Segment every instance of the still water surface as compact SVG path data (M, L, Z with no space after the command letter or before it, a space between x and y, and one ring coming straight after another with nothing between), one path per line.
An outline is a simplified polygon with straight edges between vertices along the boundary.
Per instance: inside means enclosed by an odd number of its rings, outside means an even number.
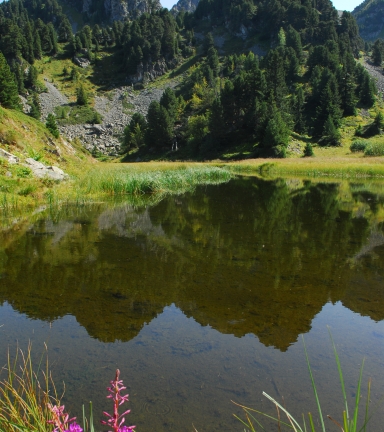
M92 399L96 415L108 407L104 389L118 366L130 393L130 424L136 424L139 431L193 431L193 424L198 431L242 430L240 423L231 416L240 413L231 400L273 413L270 403L261 396L262 390L281 400L297 416L315 408L300 335L304 334L324 411L341 421L343 406L336 368L327 328L329 324L337 344L351 401L355 394L359 368L365 356L364 395L368 378L373 380L372 401L378 401L384 392L384 183L318 183L293 179L268 180L243 176L220 186L199 187L195 192L151 201L147 206L135 207L128 203L101 204L82 208L69 208L35 217L33 221L17 224L0 235L0 362L5 363L7 348L14 352L17 342L23 349L31 339L36 357L42 352L44 342L48 344L50 361L56 383L66 381L65 404L78 416L82 405ZM369 430L382 430L384 415L382 406L376 413Z

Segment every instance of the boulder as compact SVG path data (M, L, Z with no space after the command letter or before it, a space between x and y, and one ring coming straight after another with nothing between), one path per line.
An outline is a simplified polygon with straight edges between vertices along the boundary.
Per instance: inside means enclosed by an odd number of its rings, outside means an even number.
M19 158L3 149L0 148L0 157L1 157L7 160L9 164L16 164L19 162Z

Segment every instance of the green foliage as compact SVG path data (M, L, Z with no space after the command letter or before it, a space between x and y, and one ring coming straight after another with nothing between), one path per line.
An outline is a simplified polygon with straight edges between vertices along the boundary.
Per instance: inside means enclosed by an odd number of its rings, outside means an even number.
M263 141L264 147L269 148L273 148L277 150L277 155L281 157L285 157L285 150L288 144L290 133L289 129L287 125L283 119L280 112L276 107L272 107L271 114L266 126L265 135Z
M354 140L350 146L350 151L353 152L364 152L366 148L369 143L369 141L363 140L359 139L361 140Z
M58 129L57 127L56 120L54 115L50 113L51 114L48 114L46 122L46 126L47 128L55 138L58 138L60 134Z
M384 57L384 41L381 39L377 39L373 45L372 49L372 53L371 57L374 64L378 66L382 64Z
M331 116L329 115L324 125L323 134L321 140L318 142L323 145L336 146L340 146L341 144L341 136L340 132L336 127Z
M56 113L66 113L64 118L61 116L57 116L56 119L57 123L61 125L66 125L73 124L71 125L80 124L96 124L99 119L100 121L100 116L92 107L88 106L81 106L77 105L70 108L65 107L56 109Z
M0 51L0 104L7 108L16 109L20 110L21 106L18 94L18 87L15 78L10 69L3 54Z
M88 96L86 92L85 88L83 84L79 84L81 85L77 88L77 104L81 106L85 106L88 105Z
M174 92L170 87L167 87L164 92L160 100L160 105L164 107L167 111L170 118L173 122L177 119L178 109L178 101Z
M33 93L32 97L32 101L30 103L31 108L30 111L30 116L38 120L41 118L41 110L39 97L37 93Z
M150 105L148 110L147 119L147 128L145 136L145 142L148 147L154 147L161 148L159 147L170 145L173 134L173 123L166 109L156 101L153 101Z
M145 136L147 125L145 118L139 113L135 113L132 118L129 124L125 127L124 132L123 142L122 149L122 153L126 153L132 148L138 148L145 144Z
M368 143L365 149L364 154L366 156L384 156L384 142L371 142L369 143Z
M313 157L314 155L313 147L312 147L311 143L307 142L309 143L306 143L306 145L304 149L304 157Z
M27 167L22 166L18 165L15 169L16 176L20 178L28 178L32 177L32 171Z
M208 117L204 115L196 115L190 117L188 121L187 134L189 143L196 149L199 148L204 138L205 138L209 131L208 125L209 123Z

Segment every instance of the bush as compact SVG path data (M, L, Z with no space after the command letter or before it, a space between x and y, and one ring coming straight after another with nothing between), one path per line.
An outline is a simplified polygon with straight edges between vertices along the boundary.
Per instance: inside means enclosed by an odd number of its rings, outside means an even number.
M350 149L351 152L364 152L366 148L369 143L369 141L363 140L356 140L351 144Z
M366 157L367 156L384 156L384 142L379 142L375 143L369 143L366 148L364 153Z
M312 147L311 143L306 143L306 145L304 151L304 157L310 157L314 156L313 148Z

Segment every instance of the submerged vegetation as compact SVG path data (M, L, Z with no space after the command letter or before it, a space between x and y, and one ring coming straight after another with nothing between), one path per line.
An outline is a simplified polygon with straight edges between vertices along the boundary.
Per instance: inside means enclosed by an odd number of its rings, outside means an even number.
M334 340L329 330L339 376L343 399L344 410L341 417L337 420L329 415L326 416L333 424L332 430L335 424L342 432L366 432L368 423L372 415L369 411L369 407L371 394L371 380L368 381L368 385L364 417L359 427L359 412L361 397L361 392L362 376L364 365L364 358L362 362L356 387L355 400L353 408L348 405L348 401L342 369ZM254 409L235 403L244 410L246 418L245 422L236 415L235 416L246 428L252 432L259 430L265 430L260 422L253 413L255 413L273 420L277 423L279 432L284 426L295 431L293 432L316 432L313 416L311 412L308 413L308 427L303 413L302 418L302 422L295 419L286 408L265 392L263 392L263 396L270 400L275 406L277 411L277 418ZM324 421L325 416L322 410L306 347L303 336L303 342L306 360L318 411L319 419L319 429L323 432L329 430ZM288 420L284 421L281 418L281 412L285 415Z

